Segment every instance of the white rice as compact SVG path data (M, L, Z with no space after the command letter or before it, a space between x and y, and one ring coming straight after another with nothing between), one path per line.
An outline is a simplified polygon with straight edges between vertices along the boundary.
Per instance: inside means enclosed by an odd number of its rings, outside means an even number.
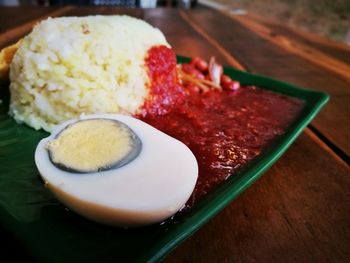
M144 21L126 16L89 16L87 17L65 17L46 20L35 26L32 32L25 38L15 55L10 67L11 93L10 113L19 122L23 122L36 129L52 130L54 126L68 119L76 117L83 113L117 113L134 114L138 112L148 94L149 80L145 66L144 59L149 48L156 45L169 45L161 32Z

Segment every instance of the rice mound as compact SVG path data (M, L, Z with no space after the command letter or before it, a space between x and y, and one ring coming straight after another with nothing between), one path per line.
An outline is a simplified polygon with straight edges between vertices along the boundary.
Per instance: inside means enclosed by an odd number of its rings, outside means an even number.
M126 16L90 16L86 17L72 17L50 18L35 26L32 32L25 37L16 53L10 66L10 87L11 97L9 113L19 122L23 122L36 129L44 129L49 132L58 124L68 119L76 117L84 113L114 113L137 114L142 106L149 93L149 79L144 60L148 50L153 46L162 45L169 46L163 34L157 29L142 20Z

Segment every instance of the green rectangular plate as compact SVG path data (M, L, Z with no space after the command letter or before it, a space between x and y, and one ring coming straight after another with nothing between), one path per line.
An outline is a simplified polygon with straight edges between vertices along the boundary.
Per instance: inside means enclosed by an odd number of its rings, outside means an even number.
M305 106L297 120L291 124L286 133L278 138L258 157L236 175L231 177L202 199L188 213L176 216L160 225L156 225L134 229L120 229L103 226L86 220L64 208L43 185L34 162L34 151L39 140L48 135L44 132L34 130L24 125L18 125L12 118L7 115L8 107L8 87L1 87L0 122L0 220L2 227L9 231L22 246L18 251L27 251L35 261L46 262L75 262L158 261L207 222L264 173L282 154L314 117L329 98L325 93L307 90L299 87L266 77L255 75L226 67L224 72L244 84L254 85L306 101ZM179 62L185 62L186 58L178 57Z

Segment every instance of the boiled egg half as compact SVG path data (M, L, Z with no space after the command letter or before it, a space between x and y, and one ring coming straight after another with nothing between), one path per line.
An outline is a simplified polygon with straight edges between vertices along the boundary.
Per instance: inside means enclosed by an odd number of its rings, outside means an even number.
M118 226L136 226L150 224L163 221L174 214L183 207L190 196L195 186L198 174L198 167L196 159L186 145L149 125L142 121L130 116L111 114L96 114L83 116L78 119L68 121L58 126L50 136L40 141L35 152L35 161L40 174L46 185L62 203L72 210L85 217L104 224Z

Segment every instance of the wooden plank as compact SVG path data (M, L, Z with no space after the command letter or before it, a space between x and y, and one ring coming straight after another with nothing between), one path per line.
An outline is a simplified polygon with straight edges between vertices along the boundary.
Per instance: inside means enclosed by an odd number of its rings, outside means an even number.
M349 74L350 70L350 65L331 57L324 53L317 50L294 39L289 38L282 34L277 34L267 27L260 23L255 22L254 20L249 18L245 16L237 16L231 15L230 17L234 19L257 34L263 38L280 47L298 56L324 68L329 71L336 73L339 77L343 78L350 83L350 78Z
M350 83L340 78L335 74L317 66L275 45L246 28L232 19L224 16L219 12L208 10L201 10L197 11L192 11L188 16L190 19L204 30L239 61L244 61L244 65L251 71L261 74L267 75L302 86L324 91L331 95L331 99L325 110L323 110L312 124L315 128L332 142L334 146L342 151L348 156L350 156L350 142L349 138L350 122L350 112L348 108L349 102L344 101L350 94ZM339 124L330 128L328 120Z
M23 6L19 9L18 7L3 7L3 5L0 9L0 34L10 29L28 22L36 18L45 16L48 13L50 13L59 9L61 8L57 7L39 8L35 8L28 6Z
M258 15L249 13L247 17L254 20L259 23L261 23L267 27L271 30L272 34L277 35L282 35L287 38L303 44L313 49L317 49L317 50L342 62L349 65L350 63L350 46L342 43L335 42L319 37L316 35L289 27L269 20Z
M183 19L197 32L201 35L213 46L224 55L226 59L232 67L234 67L238 69L245 70L245 67L238 61L228 52L214 39L201 28L191 21L188 17L184 12L180 11L180 14Z
M64 15L69 16L78 16L99 15L121 15L123 14L139 18L142 17L142 13L143 13L142 9L127 8L113 7L108 7L104 6L98 7L84 6L80 6L78 7L73 9L69 11Z
M49 9L44 8L46 12L41 16L32 19L16 26L10 28L0 33L0 48L4 47L15 42L29 32L30 32L33 26L40 21L45 19L49 17L53 17L62 15L66 13L68 11L74 7L66 6L64 7L57 8L51 9L53 8L47 8ZM18 11L21 14L26 9L19 8ZM14 21L13 25L17 24L16 20L12 20ZM8 22L6 26L10 26L10 22ZM3 10L6 11L6 8ZM1 11L0 14L1 16Z
M290 82L306 86L334 94L342 95L350 93L350 89L348 89L349 83L339 79L339 77L299 57L292 54L281 48L277 47L250 30L228 17L223 16L222 13L209 10L202 10L198 11L193 11L188 15L190 19L208 33L212 37L218 41L224 48L240 61L243 61L249 70L262 74L279 77Z
M313 193L308 190L317 179L318 175L323 177L323 173L327 174L327 179L332 180L332 175L337 174L345 183L340 183L346 191L350 181L345 177L349 171L347 165L332 152L327 145L320 146L321 142L315 143L318 138L308 130L308 135L304 135L298 140L296 148L293 153L292 157L284 156L279 162L268 174L267 182L262 185L254 185L252 190L247 190L254 193L248 197L248 201L239 199L195 235L187 241L166 258L166 262L195 262L200 261L207 262L238 261L242 262L252 260L258 261L265 256L269 256L268 252L273 249L277 249L276 244L277 240L283 237L287 240L299 241L300 235L305 239L301 241L308 243L310 229L317 231L327 229L327 220L319 229L316 222L310 219L307 223L299 223L295 216L312 216L311 211L304 207L304 203L293 200L294 185L298 185L298 180L303 180L304 175L312 175L305 187L300 189L300 199L309 194L311 201ZM278 199L272 195L267 197L268 202L276 201L277 208L273 212L279 216L278 221L279 225L276 231L271 231L270 225L261 226L259 222L260 213L265 214L265 223L269 220L273 223L276 219L270 214L261 209L261 204L269 212L269 205L265 201L265 195L270 193L272 184L273 193L279 197L283 191L289 194L288 198ZM306 247L300 246L300 242L295 242L293 248L298 254L293 258L301 260L311 258L316 258L320 250L313 250L312 246L318 241L319 236L312 236L313 243ZM319 208L315 208L317 217L333 203L329 201L324 207L322 202L318 203ZM181 26L175 30L178 34L187 29L173 15L170 20ZM320 198L322 201L322 194L327 195L326 189L328 182L321 186L314 186L316 192L322 190ZM281 258L288 258L292 253L285 256L283 250L273 257L275 262L279 262ZM302 158L305 153L310 159L322 157L320 163L309 164L310 160ZM342 250L334 256L341 258L347 253L346 245L342 243ZM182 49L184 44L180 39L174 39L173 45L178 49ZM327 170L323 170L319 164L323 161L322 159L327 159L329 165ZM330 242L338 238L339 231L330 233L332 238L325 241ZM255 243L251 244L250 239L241 240L246 231ZM190 46L197 46L198 39L194 38L191 42ZM255 236L254 230L267 236L262 240L260 235ZM295 208L289 209L285 208L291 200ZM339 229L348 227L345 219ZM336 168L339 163L341 172L334 171L333 164ZM294 181L292 187L289 187L290 175ZM346 204L340 197L339 200L346 209ZM306 231L304 237L303 234L297 235L298 231ZM243 221L244 226L237 229L233 226L241 225ZM336 193L336 189L330 189L331 195ZM250 210L251 216L246 213L246 206ZM349 220L350 216L343 209L344 214ZM331 250L327 250L328 255L332 255ZM245 251L250 245L251 251ZM282 249L287 250L281 242ZM245 223L248 216L250 221ZM254 256L254 251L259 253ZM299 158L293 158L295 154ZM311 140L311 136L316 137ZM306 151L314 150L310 153ZM297 179L293 175L298 175ZM256 202L256 198L261 201ZM336 215L333 220L337 220ZM297 205L301 206L300 210ZM287 236L292 233L291 237Z
M330 51L331 50L337 53L342 51L347 57L350 50L350 46L344 43L337 41L315 34L301 30L297 29L296 27L292 27L285 24L283 25L275 20L270 19L270 17L262 14L251 13L250 11L243 15L247 16L252 19L269 27L275 27L285 29L281 31L287 31L300 40L305 43L312 43L311 47L318 47L322 48L321 51ZM199 7L206 9L213 9L225 12L233 15L235 14L227 5L214 2L210 0L201 0ZM344 62L348 63L349 59ZM329 54L329 52L324 53Z
M340 151L340 153L349 164L350 157L349 153L350 135L350 95L333 95L330 101L324 108L320 114L316 117L312 123L312 126L329 140L331 143L335 144L335 151Z
M226 56L211 43L208 43L208 40L194 29L188 26L188 22L184 20L176 9L146 9L143 18L152 25L159 28L164 34L169 42L173 47L176 53L180 55L192 57L197 56L201 57L207 60L212 56L215 56L220 62L228 64L232 63L232 60Z
M340 160L335 159L307 134L303 133L280 160L257 182L205 226L170 254L165 262L311 262L347 262L350 257L350 208L350 168Z

